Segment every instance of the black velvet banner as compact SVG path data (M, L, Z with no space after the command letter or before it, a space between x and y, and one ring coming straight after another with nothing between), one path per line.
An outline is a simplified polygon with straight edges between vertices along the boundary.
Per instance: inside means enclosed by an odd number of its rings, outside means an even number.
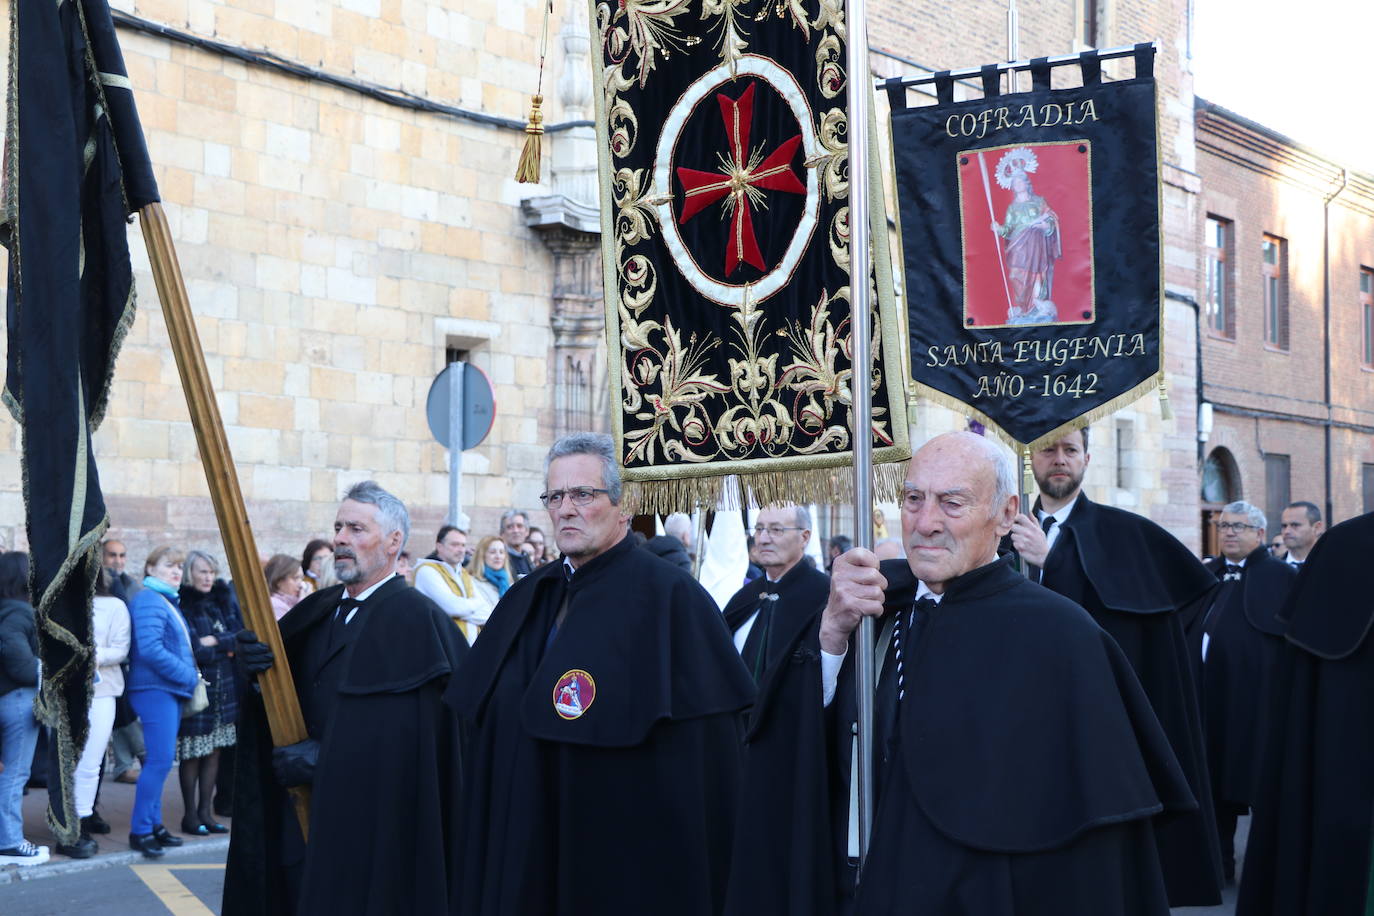
M594 3L602 204L604 266L614 433L625 477L642 508L673 509L718 502L725 475L739 475L746 500L831 500L842 475L830 471L852 462L848 131L843 4L837 0L804 3L726 0ZM879 294L872 366L874 409L863 433L872 439L876 461L898 461L907 451L900 354L880 204L876 286Z
M1155 82L1152 76L1153 47L1137 48L1135 79L1101 83L1099 60L1087 53L1081 63L1082 86L1051 90L1049 62L1033 63L1033 91L893 111L892 133L909 314L912 374L920 393L972 413L1019 444L1038 444L1134 400L1161 381L1161 278ZM946 78L936 88L940 97L952 95ZM984 90L997 87L985 72Z

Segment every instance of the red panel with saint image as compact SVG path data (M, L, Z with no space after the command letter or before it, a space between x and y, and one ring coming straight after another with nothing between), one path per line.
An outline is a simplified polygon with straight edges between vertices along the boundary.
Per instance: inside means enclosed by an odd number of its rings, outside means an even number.
M1094 298L1091 179L1091 143L1084 140L1041 144L1006 146L960 152L957 163L962 214L964 325L971 328L1088 324L1094 320Z

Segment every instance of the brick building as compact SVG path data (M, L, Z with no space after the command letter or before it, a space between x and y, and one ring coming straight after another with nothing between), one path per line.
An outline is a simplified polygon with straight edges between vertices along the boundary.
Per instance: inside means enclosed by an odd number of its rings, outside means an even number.
M1374 509L1374 299L1374 177L1358 174L1275 132L1206 101L1196 101L1197 168L1202 181L1198 220L1202 416L1200 457L1204 458L1203 524L1228 499L1245 499L1266 511L1272 538L1284 504L1303 499L1321 506L1325 517L1338 521Z
M1165 301L1164 350L1173 420L1162 420L1158 399L1151 395L1093 425L1091 464L1085 482L1090 497L1147 515L1194 548L1199 547L1196 429L1196 199L1199 189L1193 135L1193 99L1188 4L1182 0L1051 0L1021 5L1018 56L1023 59L1157 40L1160 47L1155 69L1159 92ZM919 0L869 0L873 71L877 77L905 76L983 64L1008 58L1006 3L1001 0L977 0L956 4L937 4ZM919 404L912 427L918 440L948 429L964 428L964 418L935 405ZM1108 61L1104 67L1105 78L1134 75L1130 61ZM977 98L981 93L976 80L956 85L955 98ZM1073 67L1055 70L1054 86L1075 85ZM1029 76L1022 76L1021 88L1029 89ZM913 92L910 105L921 104ZM880 95L880 111L887 99Z
M497 422L487 442L465 456L462 502L478 533L490 532L507 504L536 509L543 449L560 431L604 424L607 413L594 141L589 127L592 88L586 7L576 2L556 6L545 81L546 184L521 186L512 181L529 94L534 90L542 5L534 0L114 0L127 17L118 28L259 547L291 552L328 528L339 493L352 481L374 475L408 501L417 519L412 549L422 549L447 508L447 454L429 436L422 407L431 378L452 357L462 356L487 371L496 386ZM1209 117L1194 117L1187 0L1048 0L1022 6L1018 54L1023 58L1158 39L1164 213L1167 365L1174 418L1165 423L1152 396L1096 424L1088 483L1091 496L1148 514L1195 548L1201 546L1198 356L1238 350L1253 324L1238 310L1236 344L1198 338L1206 268L1198 253L1206 212L1224 216L1248 233L1249 212L1222 199L1203 205L1206 147L1195 137ZM134 561L160 540L217 550L218 534L150 274L136 262L141 311L120 360L108 418L95 443L116 531L128 540ZM870 0L873 71L888 76L986 63L1007 57L1004 1ZM1224 436L1242 492L1255 494L1258 454L1243 445L1240 411L1276 401L1222 389L1224 373L1203 371L1215 438ZM1359 509L1344 496L1373 457L1355 447L1360 411L1333 406L1337 517ZM0 535L14 544L23 532L17 430L5 414L0 417ZM1282 190L1320 205L1334 168L1328 162ZM1310 366L1291 414L1325 416L1317 369ZM963 425L961 416L918 404L916 436ZM1360 182L1354 178L1330 209L1333 223L1359 219ZM1361 368L1333 372L1334 403L1357 403ZM1333 304L1352 299L1363 273L1333 266ZM1277 222L1260 228L1291 241L1290 259L1308 255L1297 226ZM1272 441L1264 448L1291 457L1295 482L1311 449ZM1339 263L1370 266L1374 255L1347 247ZM1332 325L1334 342L1359 336L1339 313ZM1307 339L1294 321L1290 365ZM1308 433L1326 434L1305 421L1273 420ZM1107 77L1130 72L1123 62L1106 66ZM1264 158L1248 146L1236 155Z

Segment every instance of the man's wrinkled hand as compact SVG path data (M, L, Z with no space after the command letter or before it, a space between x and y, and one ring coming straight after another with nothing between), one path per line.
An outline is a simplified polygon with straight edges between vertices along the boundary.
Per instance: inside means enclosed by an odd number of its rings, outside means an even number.
M1049 546L1046 534L1035 520L1024 514L1018 514L1014 520L1010 535L1012 543L1022 559L1038 567L1043 567L1049 551Z
M879 570L879 560L871 551L861 548L854 548L836 558L833 562L829 600L822 616L820 632L821 648L833 655L843 655L847 650L849 637L864 617L880 617L883 611L884 593L887 583Z
M313 739L308 739L291 745L274 748L272 752L272 765L275 777L280 785L287 788L312 784L319 753L319 742Z

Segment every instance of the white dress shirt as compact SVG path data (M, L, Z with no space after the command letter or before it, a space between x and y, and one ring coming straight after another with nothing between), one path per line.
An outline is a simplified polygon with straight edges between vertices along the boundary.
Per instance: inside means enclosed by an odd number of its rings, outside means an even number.
M823 706L828 707L833 701L836 692L838 675L848 651L837 655L829 653L822 648L821 653L822 684L823 694ZM929 598L937 604L941 602L943 596L930 591L924 582L918 581L918 587L915 600L919 602L923 598Z
M373 593L383 585L389 582L396 574L389 576L369 587L355 597L348 594L346 589L341 600L351 598L360 602L366 601ZM351 622L357 614L358 608L354 607L348 612L343 621L345 625ZM337 615L339 608L336 608L335 614Z
M433 600L449 617L481 626L486 624L493 606L475 589L472 595L456 595L434 564L444 562L440 560L428 560L417 565L415 575L415 588ZM444 563L445 567L461 590L463 587L463 573L461 568Z

